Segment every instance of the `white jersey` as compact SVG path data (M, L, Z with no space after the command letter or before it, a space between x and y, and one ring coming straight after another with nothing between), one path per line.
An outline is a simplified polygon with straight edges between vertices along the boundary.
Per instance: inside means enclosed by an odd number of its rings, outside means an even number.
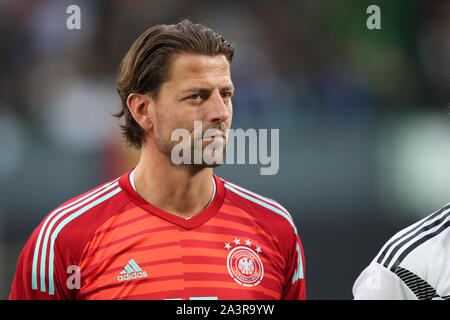
M397 233L384 245L376 257L357 279L353 287L353 295L355 299L412 300L450 299L450 203L443 208Z

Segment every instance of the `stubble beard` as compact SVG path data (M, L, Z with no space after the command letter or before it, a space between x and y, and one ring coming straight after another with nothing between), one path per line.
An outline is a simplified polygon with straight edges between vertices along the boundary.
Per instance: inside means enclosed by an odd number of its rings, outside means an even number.
M164 134L157 133L155 136L155 143L159 152L164 156L171 165L177 169L186 171L191 174L195 174L201 171L206 168L215 168L224 163L220 163L214 162L210 164L206 162L203 156L205 148L210 144L204 146L202 141L195 141L192 132L190 138L190 163L186 163L176 164L172 161L172 151L175 146L180 142L178 141L172 141L170 138L170 134ZM201 163L195 163L194 157L196 148L201 148ZM222 150L222 159L225 160L226 150L226 139L224 139ZM183 153L181 150L180 156L183 157ZM201 144L201 147L197 146ZM217 149L214 151L218 151Z

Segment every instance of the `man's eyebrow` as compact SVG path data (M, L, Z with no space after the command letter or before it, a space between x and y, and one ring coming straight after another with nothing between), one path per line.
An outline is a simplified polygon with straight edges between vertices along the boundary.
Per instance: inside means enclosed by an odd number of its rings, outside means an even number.
M211 88L199 87L191 87L193 88L189 88L182 91L183 93L192 92L210 92L211 90ZM222 87L221 86L220 91L223 91L234 90L234 86L232 85L228 86Z
M235 89L233 85L229 85L229 86L222 87L221 90L222 91L234 90Z
M206 92L210 91L210 89L201 87L191 87L193 88L189 88L182 91L183 92Z

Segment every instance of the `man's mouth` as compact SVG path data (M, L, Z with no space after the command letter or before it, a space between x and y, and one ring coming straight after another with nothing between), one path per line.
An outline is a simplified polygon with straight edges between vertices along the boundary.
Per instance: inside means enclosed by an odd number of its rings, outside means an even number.
M226 139L225 134L221 131L214 131L216 132L209 133L206 135L204 135L202 140L207 141L223 141Z

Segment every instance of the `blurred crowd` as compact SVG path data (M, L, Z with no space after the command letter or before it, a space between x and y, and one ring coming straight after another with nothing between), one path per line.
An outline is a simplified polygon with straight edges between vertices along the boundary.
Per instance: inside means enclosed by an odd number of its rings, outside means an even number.
M233 80L238 88L234 103L239 109L239 116L257 118L262 127L275 115L283 114L283 125L308 125L323 117L342 119L353 117L371 118L384 109L418 106L442 106L448 98L450 59L450 1L436 1L380 2L382 17L382 30L370 31L365 28L365 5L358 1L348 1L344 4L333 1L267 1L263 0L233 1L154 0L150 1L126 0L20 0L4 1L0 2L0 155L0 177L11 173L12 166L19 161L26 132L40 135L54 145L72 152L95 152L108 147L117 139L117 122L106 114L118 110L119 104L115 90L115 78L121 59L135 38L148 27L160 23L175 23L185 17L212 27L236 45L236 56L232 70ZM71 3L81 7L81 30L68 30L65 23L68 16L66 9Z

